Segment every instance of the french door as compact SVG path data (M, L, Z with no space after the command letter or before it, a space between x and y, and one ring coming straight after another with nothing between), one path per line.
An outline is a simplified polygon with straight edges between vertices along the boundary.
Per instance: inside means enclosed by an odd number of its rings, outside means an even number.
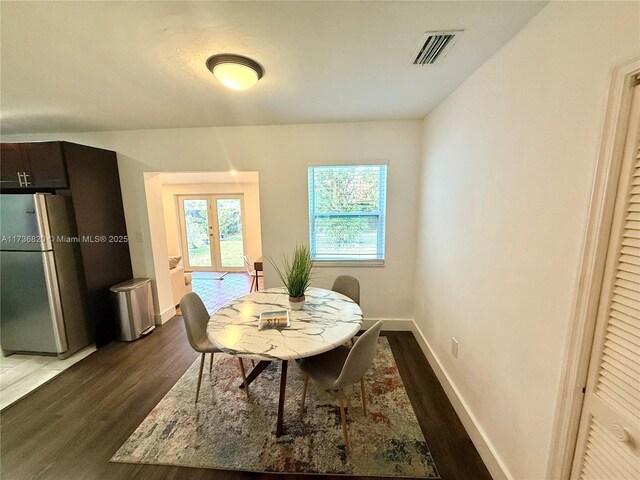
M207 271L239 271L244 269L245 239L244 203L242 194L217 194L213 195L178 195L182 250L186 270Z

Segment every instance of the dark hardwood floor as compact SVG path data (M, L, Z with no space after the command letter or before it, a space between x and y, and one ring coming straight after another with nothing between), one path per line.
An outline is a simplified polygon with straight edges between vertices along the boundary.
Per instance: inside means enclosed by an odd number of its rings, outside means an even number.
M257 474L176 467L109 463L111 457L198 356L189 346L181 319L175 317L144 339L130 344L117 342L109 344L67 370L25 398L0 413L0 477L4 480L54 479L67 480L86 479L90 480L127 479L223 479L276 478L282 475ZM387 332L387 336L398 364L399 370L440 474L444 480L476 480L491 479L487 471L412 334L407 332ZM304 475L288 475L287 478L302 478Z

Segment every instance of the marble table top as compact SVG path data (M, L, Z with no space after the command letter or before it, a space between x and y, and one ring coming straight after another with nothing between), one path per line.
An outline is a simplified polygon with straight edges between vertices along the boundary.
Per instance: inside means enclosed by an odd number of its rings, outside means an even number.
M343 344L358 332L363 322L363 315L359 306L348 297L333 291L312 287L305 292L306 302L303 310L297 311L289 310L288 296L284 288L273 288L251 293L235 299L218 309L211 317L207 327L207 334L212 343L226 353L261 360L290 360L319 354ZM258 319L261 312L288 309L290 317L290 327L258 330Z

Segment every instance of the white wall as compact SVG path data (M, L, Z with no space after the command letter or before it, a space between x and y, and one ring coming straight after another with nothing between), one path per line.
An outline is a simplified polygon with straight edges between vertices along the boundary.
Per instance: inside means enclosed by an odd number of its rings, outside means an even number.
M284 252L290 252L297 243L308 243L307 163L345 163L388 160L387 255L385 267L318 268L317 286L330 287L336 275L343 273L352 274L360 279L362 291L362 307L367 318L409 319L413 317L413 296L414 260L418 195L418 169L421 153L421 121L388 121L378 122L242 127L203 128L4 136L2 141L20 141L54 139L70 141L115 150L118 158L127 226L130 237L134 240L130 245L135 276L154 278L159 291L170 285L165 261L155 260L161 268L154 269L154 255L150 242L150 230L144 186L143 172L181 171L225 171L259 171L263 255L278 258ZM163 315L173 308L170 295L160 295L157 307ZM267 286L276 286L276 278L269 263L265 261L265 282ZM143 234L144 242L135 241L137 231Z
M258 258L262 256L261 237L259 193L259 183L203 183L201 184L166 184L162 186L162 192L167 245L169 255L181 255L179 214L176 197L178 195L223 194L243 194L244 214L245 254L253 258Z
M143 176L144 182L143 188L145 193L146 205L148 205L148 218L153 219L149 223L149 230L148 235L143 235L144 243L148 245L147 251L152 257L147 261L151 269L155 268L162 273L158 275L139 275L134 268L134 277L148 277L153 279L152 284L156 293L154 297L155 319L157 324L161 324L174 316L175 312L171 282L169 275L167 243L165 237L165 231L164 214L162 198L162 182L160 174L148 173ZM134 238L129 228L128 228L130 243Z
M499 52L470 77L426 118L424 126L416 279L416 323L477 425L504 468L506 475L516 479L543 479L545 474L566 331L577 282L578 261L585 228L588 202L612 68L640 53L640 11L638 3L552 2ZM451 336L460 341L457 360L449 353ZM497 479L503 475L494 468L492 472Z

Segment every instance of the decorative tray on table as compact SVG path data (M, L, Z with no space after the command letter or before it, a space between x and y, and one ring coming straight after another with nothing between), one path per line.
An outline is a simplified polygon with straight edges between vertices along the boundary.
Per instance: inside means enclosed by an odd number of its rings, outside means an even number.
M288 310L284 310L267 311L260 313L258 325L258 329L261 330L268 328L285 328L290 327L290 321L289 314Z

